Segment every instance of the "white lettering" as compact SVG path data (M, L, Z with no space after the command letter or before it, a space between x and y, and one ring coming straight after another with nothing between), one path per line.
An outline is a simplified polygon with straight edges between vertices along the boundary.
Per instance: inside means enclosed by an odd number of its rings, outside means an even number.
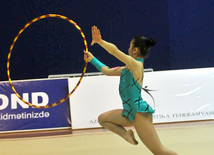
M33 105L42 106L46 106L48 104L49 100L49 98L47 94L43 92L34 92L36 93L32 93L32 103ZM43 98L42 99L42 101L43 102L39 103L39 97Z
M43 111L39 113L35 112L32 111L31 113L27 113L25 112L16 114L12 113L5 113L7 114L0 113L0 120L8 120L23 119L34 119L47 118L51 115L49 114L51 113Z
M48 105L49 101L49 99L48 94L47 94L44 92L33 92L31 95L31 99L32 99L31 103L34 105L40 106L44 106ZM10 104L12 110L13 109L17 109L19 104L23 109L26 109L30 107L30 106L25 103L19 99L16 95L17 94L11 94L11 106ZM3 94L0 94L0 110L2 110L6 109L9 105L9 100L7 96ZM23 93L22 96L23 100L26 100L24 101L29 102L29 93Z
M6 95L0 94L0 100L2 100L2 104L0 106L0 110L2 110L6 108L8 106L9 102L9 101Z
M19 99L15 94L11 94L11 109L17 109L17 104L18 102L20 106L25 109L29 108L29 105L28 105ZM29 102L29 100L28 93L23 93L23 97L22 97L25 101Z

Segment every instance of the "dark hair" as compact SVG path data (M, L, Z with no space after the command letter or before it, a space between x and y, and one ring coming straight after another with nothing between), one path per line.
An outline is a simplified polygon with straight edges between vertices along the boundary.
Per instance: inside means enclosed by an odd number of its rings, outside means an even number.
M132 42L133 44L133 48L135 47L139 48L140 51L143 57L146 57L149 51L150 51L150 47L155 45L156 43L156 42L155 38L148 38L141 36L136 36L138 37L134 37Z

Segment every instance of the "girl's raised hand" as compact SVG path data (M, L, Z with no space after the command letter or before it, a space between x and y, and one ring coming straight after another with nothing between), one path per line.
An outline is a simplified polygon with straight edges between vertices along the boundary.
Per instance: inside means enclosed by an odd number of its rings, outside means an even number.
M91 46L95 43L99 43L102 39L100 31L96 26L93 26L91 30L92 32L92 39Z

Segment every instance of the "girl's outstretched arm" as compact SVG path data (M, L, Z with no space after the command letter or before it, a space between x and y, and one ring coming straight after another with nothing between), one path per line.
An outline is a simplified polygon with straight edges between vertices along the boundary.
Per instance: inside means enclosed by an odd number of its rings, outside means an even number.
M107 51L111 54L113 55L128 66L129 69L134 68L135 64L136 64L136 60L135 59L128 55L127 55L121 51L113 44L106 41L102 39L100 31L96 26L93 26L92 29L92 41L91 45L94 45L92 44L97 43Z
M122 71L125 67L120 67L120 66L112 68L110 68L104 64L102 63L91 54L91 52L86 52L84 49L84 61L87 57L88 61L89 62L90 62L100 71L104 74L108 76L120 76L120 75Z

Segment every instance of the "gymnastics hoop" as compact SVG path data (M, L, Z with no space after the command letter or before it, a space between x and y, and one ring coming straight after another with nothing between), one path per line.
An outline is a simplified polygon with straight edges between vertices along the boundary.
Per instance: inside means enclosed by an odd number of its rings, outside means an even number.
M9 67L10 63L10 59L13 48L15 44L15 43L22 32L29 26L33 23L41 19L52 17L60 18L65 20L71 23L72 24L79 30L84 42L86 52L87 50L88 52L88 48L86 39L84 34L79 26L72 20L67 17L63 16L64 15L54 14L47 14L38 17L29 22L22 28L14 39L12 45L11 43L9 54L8 52L7 65L7 73L9 82L11 87L13 91L20 100L32 107L39 108L48 108L53 107L57 105L58 105L63 102L70 97L77 88L81 82L86 71L87 65L87 59L86 57L84 68L81 76L79 80L73 90L65 97L59 101L54 103L50 105L42 106L34 105L31 103L24 100L17 92L12 83L12 80L11 80Z

